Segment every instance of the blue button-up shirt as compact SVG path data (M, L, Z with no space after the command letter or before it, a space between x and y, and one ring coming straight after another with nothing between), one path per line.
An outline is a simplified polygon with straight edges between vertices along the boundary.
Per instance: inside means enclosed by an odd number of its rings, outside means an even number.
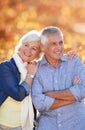
M77 57L71 60L68 59L67 55L63 55L65 56L62 56L61 61L58 67L54 67L48 63L44 56L39 65L39 68L33 82L32 89L32 96L33 102L36 108L37 109L38 109L40 113L38 130L85 130L85 111L84 100L83 100L85 97L85 68L79 57ZM68 105L51 110L49 110L55 99L51 97L45 95L44 93L48 91L64 90L68 88L70 90L76 99L76 102L69 105ZM75 76L80 76L82 80L82 82L78 84L74 85L73 84L73 80Z

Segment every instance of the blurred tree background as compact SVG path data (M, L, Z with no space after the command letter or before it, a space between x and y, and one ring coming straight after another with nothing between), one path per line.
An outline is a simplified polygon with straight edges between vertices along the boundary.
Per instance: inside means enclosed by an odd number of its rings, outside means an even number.
M13 53L15 45L18 43L20 37L27 32L32 29L34 29L41 30L43 27L51 25L57 26L62 29L63 32L65 36L65 53L70 50L74 50L78 52L79 56L81 56L82 59L85 64L85 51L84 53L85 47L85 0L54 0L56 1L50 0L0 0L0 61L2 61L7 59L11 57Z

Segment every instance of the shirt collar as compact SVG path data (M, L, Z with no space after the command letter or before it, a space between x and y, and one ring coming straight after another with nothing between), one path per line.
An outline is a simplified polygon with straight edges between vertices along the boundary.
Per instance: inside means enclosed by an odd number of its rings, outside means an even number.
M42 65L49 64L45 57L45 54L42 58L40 65ZM68 57L65 53L61 58L61 62L66 62L68 59Z

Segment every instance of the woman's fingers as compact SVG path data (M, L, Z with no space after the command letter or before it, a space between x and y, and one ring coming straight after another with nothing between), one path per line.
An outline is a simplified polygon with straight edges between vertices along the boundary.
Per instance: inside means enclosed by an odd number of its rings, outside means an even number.
M73 58L77 57L77 52L73 51L69 51L67 54L69 59L75 59Z

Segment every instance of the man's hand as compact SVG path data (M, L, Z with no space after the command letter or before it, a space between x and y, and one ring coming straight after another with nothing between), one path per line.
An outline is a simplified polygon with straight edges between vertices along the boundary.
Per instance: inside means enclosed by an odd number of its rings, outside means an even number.
M53 97L51 98L56 98L56 92L52 91L48 91L50 92L46 92L45 95L48 96Z
M74 80L73 81L73 85L75 85L81 83L82 80L81 79L79 76L75 76Z
M54 91L50 92L46 92L45 95L48 96L49 96L55 99L55 100L50 108L50 110L60 107L67 105L68 105L75 102L76 100L74 96L72 94L69 89L65 90L56 91L52 92Z
M75 97L74 96L69 89L65 89L67 90L63 90L51 91L45 93L46 96L49 96L53 98L63 100L76 101Z
M50 110L51 110L64 106L74 103L76 101L63 100L55 99L55 100L50 108Z

